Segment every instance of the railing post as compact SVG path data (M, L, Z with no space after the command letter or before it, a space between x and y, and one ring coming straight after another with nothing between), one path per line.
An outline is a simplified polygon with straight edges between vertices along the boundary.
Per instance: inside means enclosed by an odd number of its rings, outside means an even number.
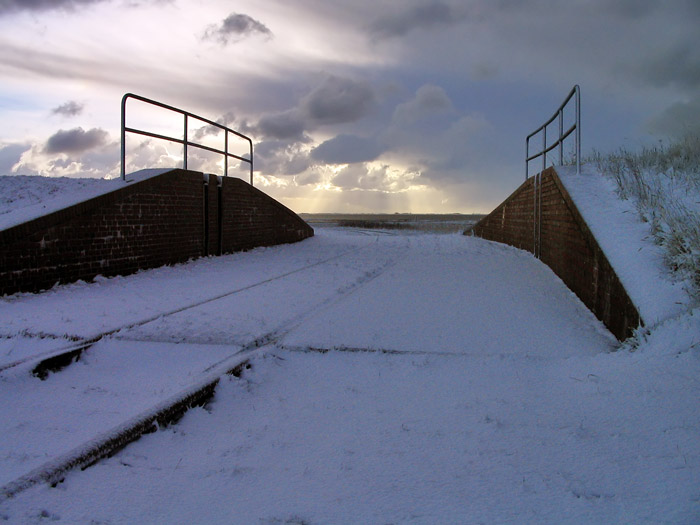
M122 180L125 180L125 141L126 133L125 122L126 102L129 94L125 94L122 99L121 106L121 176Z
M225 138L225 145L224 166L224 176L226 177L228 174L228 130L224 130Z
M542 166L542 170L543 172L546 168L546 160L547 138L547 128L546 125L543 129L543 141Z
M578 84L575 86L576 96L576 159L576 168L577 174L580 174L581 158L581 133L580 110L580 88Z
M187 157L188 135L188 116L185 112L184 117L184 121L183 154L184 155L183 162L183 169L187 171Z
M525 180L528 180L529 176L529 140L530 136L526 137L526 175Z
M253 163L253 148L252 141L249 140L250 152L250 185L253 186L253 174L254 170Z
M560 109L558 113L559 136L559 164L563 166L563 143L562 139L563 133L563 109Z

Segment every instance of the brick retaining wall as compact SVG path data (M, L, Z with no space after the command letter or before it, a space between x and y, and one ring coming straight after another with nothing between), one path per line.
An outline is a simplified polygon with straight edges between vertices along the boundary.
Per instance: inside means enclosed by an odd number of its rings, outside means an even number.
M541 175L541 231L539 245L540 259L547 264L620 341L631 335L633 329L640 325L641 319L637 310L559 178L554 168L547 168ZM534 222L535 218L534 195L535 177L531 177L490 214L469 230L479 237L508 244L535 253Z
M210 176L208 183L202 173L178 169L136 182L112 192L18 225L0 232L0 294L47 289L55 284L91 279L98 275L110 276L127 274L143 269L181 262L204 255L225 253L257 247L298 241L313 235L313 229L289 209L241 179Z

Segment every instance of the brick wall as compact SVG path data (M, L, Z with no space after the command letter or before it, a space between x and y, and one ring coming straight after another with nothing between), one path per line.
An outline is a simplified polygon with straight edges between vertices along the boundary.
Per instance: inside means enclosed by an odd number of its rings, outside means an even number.
M178 169L128 185L112 192L16 226L0 232L0 294L47 289L58 282L65 283L80 279L89 280L97 275L112 276L184 261L196 257L282 243L295 242L313 235L313 229L286 207L240 179L224 178Z
M490 214L474 226L471 231L479 237L504 243L539 254L541 260L551 268L582 301L611 331L620 340L626 339L641 322L640 316L614 271L560 180L554 168L549 168L541 174L540 194L541 204L538 223L540 230L539 243L536 245L535 224L536 217L534 195L536 178L532 177L526 181L507 199Z

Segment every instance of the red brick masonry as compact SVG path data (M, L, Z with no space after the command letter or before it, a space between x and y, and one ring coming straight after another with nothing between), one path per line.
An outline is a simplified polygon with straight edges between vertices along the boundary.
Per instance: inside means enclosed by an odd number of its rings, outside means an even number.
M0 295L24 291L32 292L48 288L59 282L64 283L91 279L98 275L110 276L127 274L143 269L181 262L205 255L225 253L258 247L299 241L314 235L313 229L289 209L241 179L225 177L206 176L198 172L177 169L139 181L109 193L43 216L0 232Z
M640 325L642 321L638 312L565 188L554 168L547 168L541 175L541 231L539 248L541 260L550 267L619 340L624 340L632 334L632 330ZM479 237L508 244L535 253L534 222L535 218L534 195L535 177L531 177L489 215L464 234L472 232Z

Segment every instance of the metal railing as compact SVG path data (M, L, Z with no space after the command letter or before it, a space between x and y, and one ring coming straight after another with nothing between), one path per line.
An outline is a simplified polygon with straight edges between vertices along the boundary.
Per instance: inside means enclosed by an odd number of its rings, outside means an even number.
M183 169L187 169L187 158L188 146L194 147L216 153L224 156L224 176L228 176L228 157L250 164L250 184L253 185L253 149L252 140L248 137L221 124L180 109L129 92L123 96L121 104L121 177L125 180L126 135L127 132L173 142L183 145ZM126 126L126 104L128 99L133 99L184 115L184 131L183 138L171 137ZM190 117L224 131L224 150L218 149L195 142L190 141L188 137L188 121ZM230 133L248 142L250 159L228 152L228 146Z
M546 154L558 146L559 148L559 164L563 164L563 143L565 139L575 131L575 149L577 174L580 174L580 132L581 128L580 123L580 89L579 85L575 85L566 98L549 120L526 137L526 181L529 177L529 162L541 156L542 156L542 172L546 167ZM564 110L567 105L575 96L575 123L569 127L566 131L563 128L563 116ZM547 127L558 118L558 139L551 145L547 146ZM542 131L542 149L533 155L530 155L530 139Z

